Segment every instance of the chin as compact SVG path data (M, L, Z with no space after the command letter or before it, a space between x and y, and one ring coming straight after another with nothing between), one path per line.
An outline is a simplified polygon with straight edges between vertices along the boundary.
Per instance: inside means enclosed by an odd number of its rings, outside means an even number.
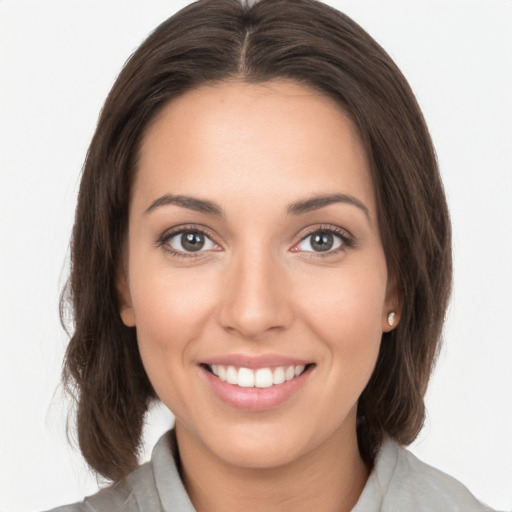
M209 431L208 436L203 438L209 445L209 450L226 464L231 466L250 469L271 469L286 465L297 460L319 442L316 436L303 432L289 425L277 425L271 422L265 423L261 421L256 424L252 422L230 426L226 431Z
M242 440L232 441L218 448L219 457L223 459L225 463L231 466L250 469L271 469L287 465L301 456L301 450L299 446L290 446L290 442L283 439L274 438L253 442L249 442Z

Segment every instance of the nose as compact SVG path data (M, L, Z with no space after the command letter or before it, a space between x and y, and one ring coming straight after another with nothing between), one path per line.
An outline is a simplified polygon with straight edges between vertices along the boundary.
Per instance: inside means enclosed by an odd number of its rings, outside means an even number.
M250 251L234 256L224 277L222 299L218 312L218 320L223 329L247 339L264 339L270 334L282 331L289 327L293 318L293 309L289 297L289 288L286 283L287 277L282 264L269 254L262 251ZM247 252L251 253L250 257Z

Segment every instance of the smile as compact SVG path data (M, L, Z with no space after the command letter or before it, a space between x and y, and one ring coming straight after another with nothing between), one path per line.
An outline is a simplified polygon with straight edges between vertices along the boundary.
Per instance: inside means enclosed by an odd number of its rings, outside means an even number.
M288 382L302 374L307 366L303 365L297 365L281 366L274 368L263 367L265 368L252 369L243 367L237 368L233 366L227 366L218 364L206 365L208 370L222 381L232 385L244 388L267 388Z
M317 364L304 361L270 355L261 357L231 356L203 362L198 365L210 391L227 406L249 412L260 412L272 410L284 404L301 390L309 380Z

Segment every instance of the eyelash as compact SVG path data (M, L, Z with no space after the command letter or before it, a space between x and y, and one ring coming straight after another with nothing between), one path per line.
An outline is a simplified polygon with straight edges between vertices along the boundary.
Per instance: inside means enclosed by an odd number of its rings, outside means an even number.
M349 232L341 228L330 225L320 225L310 229L301 238L292 248L297 246L311 236L318 233L333 235L341 240L341 246L333 250L328 250L324 252L318 251L303 251L309 258L324 258L332 256L351 248L355 247L355 239ZM203 256L203 251L198 251L197 253L180 251L173 249L166 244L174 237L188 232L202 234L216 245L220 245L215 242L210 231L204 227L195 225L184 225L165 232L156 240L156 245L160 247L168 254L173 257L183 259L199 258ZM298 250L292 252L302 252Z
M181 259L195 259L203 256L203 251L198 251L197 253L180 251L174 249L168 245L166 245L172 238L180 234L188 233L197 233L203 235L217 245L210 231L204 227L195 225L184 225L171 229L173 230L164 232L157 240L156 245L160 247L168 254L173 257Z
M321 226L316 226L307 231L305 235L301 237L300 241L293 246L295 247L312 235L319 233L333 235L341 240L341 246L333 250L329 250L324 252L316 251L305 251L307 257L314 258L326 258L331 257L354 247L355 245L355 239L349 232L344 229L331 225L319 225Z

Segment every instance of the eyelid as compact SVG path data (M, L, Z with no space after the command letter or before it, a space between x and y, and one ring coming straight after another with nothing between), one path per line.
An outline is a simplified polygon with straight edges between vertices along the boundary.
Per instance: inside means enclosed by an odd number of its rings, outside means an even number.
M291 249L292 252L306 252L312 255L322 257L330 256L354 247L356 243L355 237L347 230L338 226L329 224L321 224L319 225L310 226L304 229L306 230L300 236L299 241L295 242ZM317 251L302 251L296 249L299 244L315 233L329 233L341 239L342 243L341 247L336 249L323 252Z
M160 247L169 255L180 258L196 258L204 256L206 253L211 252L211 250L192 252L182 251L174 249L171 247L166 245L169 240L178 235L187 232L195 232L200 233L206 237L215 245L220 248L222 248L221 244L218 243L215 236L210 229L205 226L196 224L185 224L181 225L175 226L164 231L158 238L154 244Z
M309 257L328 257L356 246L356 238L347 230L338 226L330 224L317 224L303 229L299 239L290 249L293 252L298 252L309 253ZM181 233L188 232L197 232L203 234L214 244L221 249L215 249L215 251L222 250L222 245L216 241L216 235L206 226L195 224L182 224L165 230L156 240L155 245L159 246L168 254L176 257L189 258L197 258L203 256L212 250L192 252L178 251L164 245L173 237ZM340 238L342 242L341 247L323 252L317 251L303 251L296 249L298 245L310 236L318 232L329 233Z

